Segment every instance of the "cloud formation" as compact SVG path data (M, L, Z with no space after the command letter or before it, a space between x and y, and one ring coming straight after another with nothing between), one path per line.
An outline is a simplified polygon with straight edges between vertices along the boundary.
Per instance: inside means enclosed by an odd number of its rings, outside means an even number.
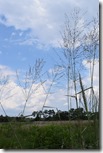
M97 59L95 60L94 71L93 80L94 90L97 94L98 93L99 96L99 60ZM85 79L83 80L84 84L86 87L90 87L91 86L90 83L91 83L90 80L91 82L90 77L91 67L92 63L90 61L86 60L85 61L84 59L83 64L87 70L87 75Z
M25 102L25 98L22 92L22 87L18 86L15 82L12 81L8 83L5 87L3 92L2 93L1 102L8 116L9 115L14 115L12 116L16 115L16 116L23 111L24 106ZM45 101L46 97L47 94L44 91L42 87L42 86L38 88L38 89L31 97L28 101L27 105L26 106L25 113L24 113L25 115L30 114L34 111L41 110ZM65 95L65 91L63 89L59 89L53 94L51 94L49 95L47 100L45 104L47 106L57 107L58 109L62 109L62 108L65 103L66 99L64 93ZM34 85L34 89L36 87L35 83ZM49 88L48 86L45 88ZM14 112L15 109L15 114ZM4 115L4 112L3 113Z
M54 84L52 88L53 88L50 92L49 97L48 95L47 101L46 98L47 94L49 89L52 82L49 80L47 80L43 85L39 86L37 90L35 90L39 84L40 83L37 83L33 84L33 90L35 91L32 95L30 99L28 100L25 111L25 115L30 114L34 111L39 110L41 110L44 104L45 100L46 100L45 106L46 105L47 106L57 107L59 109L63 110L67 110L68 108L66 92L66 88L65 90L61 85L61 89L60 87L55 88L55 82ZM0 97L1 102L8 116L9 115L16 115L16 116L23 111L24 106L25 102L25 97L22 91L25 90L15 82L16 81L12 79L8 81L8 83L3 87L4 86L0 85L0 91L2 88L2 91ZM97 59L95 64L94 73L94 90L97 95L99 95L99 66L98 59ZM89 71L90 67L90 63L87 63L86 59L85 61L84 59L83 63L87 69L87 73L88 71L86 78L83 79L83 85L88 88L89 86L90 88L90 76ZM5 74L15 75L14 74L14 73L9 67L3 66L1 65L0 67L3 72L4 70ZM75 103L76 102L72 101L72 107L75 107ZM1 113L5 114L4 113L3 110L0 107ZM53 90L53 94L52 92Z
M2 24L6 26L7 27L13 27L14 31L12 31L10 39L5 39L12 44L16 42L20 45L30 45L34 44L38 45L38 48L42 48L42 45L46 45L51 44L55 46L56 46L60 37L59 31L64 24L64 14L67 13L70 15L71 10L75 7L80 7L83 11L87 10L87 19L90 17L95 16L95 14L98 10L98 1L91 0L91 1L82 0L76 1L78 0L51 0L53 1L47 0L21 0L23 1L17 0L0 0L0 24ZM25 101L22 91L22 87L21 87L16 83L15 78L15 73L10 67L2 65L0 65L0 73L4 75L4 76L8 75L12 77L11 78L7 85L5 87L0 98L3 105L8 115L12 114L13 115L18 115L23 109ZM36 110L40 110L42 107L46 97L44 90L41 86L32 96L28 103L27 104L26 112L24 113L28 114L32 113L32 111ZM46 105L54 106L55 107L59 107L59 109L66 108L67 110L67 106L65 93L66 93L65 89L61 87L62 88L57 88L55 93L49 95L49 96L46 102ZM98 63L95 67L94 76L94 86L96 91L98 91L99 74L98 69L99 71L99 67ZM84 85L89 85L90 80L89 79L89 75L88 73L86 80L84 80ZM50 85L50 80L46 80L48 81L44 84L45 89L49 90L48 89ZM24 61L27 59L24 57L20 60ZM86 67L88 71L89 65L87 63ZM33 88L34 88L38 85L34 83ZM1 52L0 50L0 54L3 54L2 50ZM20 52L17 54L20 55ZM1 90L1 85L0 88Z
M83 10L87 10L87 16L90 17L94 16L94 15L98 9L98 1L95 1L95 4L93 0L89 1L90 2L83 0L79 0L77 3L77 0L61 0L57 1L53 0L52 1L48 0L42 0L44 1L38 0L21 0L23 1L13 0L0 0L0 23L1 23L9 27L10 26L12 26L16 28L14 29L19 29L23 31L30 29L31 32L30 35L31 42L34 41L32 38L36 37L37 38L43 43L56 44L60 36L59 32L61 28L64 23L64 14L66 13L70 13L71 9L75 7L79 7ZM92 8L91 10L91 6L92 4Z
M4 65L0 65L0 76L3 76L1 77L6 76L12 76L12 77L16 75L16 74L13 70L12 71L10 67Z
M50 80L48 80L42 85L44 86L40 85L42 86L38 85L41 83L34 83L32 87L33 93L29 99L28 100L25 111L24 115L30 114L34 111L41 110L45 102L46 107L47 106L57 107L58 109L62 109L64 104L65 104L66 99L65 94L65 90L61 88L57 89L55 89L55 92L51 93L51 90L49 94L48 93L48 91L52 83ZM23 109L25 104L26 96L25 88L24 88L17 83L16 79L14 79L13 80L11 76L11 79L5 84L0 83L0 102L2 105L6 113L6 115L13 116L18 116L18 114L23 112ZM12 76L13 74L14 76L14 73L9 67L0 65L0 70L1 68L2 72L5 72L5 77L7 73L8 74ZM1 113L5 115L3 111L2 107L0 107ZM48 97L46 101L46 99L47 93L48 95ZM26 91L29 92L29 87ZM14 77L16 78L16 76ZM25 91L25 95L24 94ZM54 89L54 86L53 87Z

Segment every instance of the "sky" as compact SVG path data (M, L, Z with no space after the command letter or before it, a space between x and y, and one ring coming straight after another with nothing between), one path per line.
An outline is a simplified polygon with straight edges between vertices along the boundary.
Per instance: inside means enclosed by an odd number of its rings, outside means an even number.
M43 68L43 72L47 71L50 73L57 60L54 50L59 50L59 43L61 39L60 31L64 25L65 19L65 14L70 14L74 8L78 7L86 13L85 18L89 20L96 16L99 8L99 4L98 0L89 0L91 1L85 0L51 0L53 1L47 0L0 0L0 71L2 75L9 75L10 77L9 82L0 94L0 98L2 105L6 111L7 115L17 115L22 112L24 105L25 101L25 97L24 97L22 92L22 88L17 82L16 71L19 71L21 74L27 70L29 65L33 65L38 58L44 58L45 64ZM63 81L62 83L57 85L53 85L51 92L55 91L54 93L49 95L45 104L63 110L67 110L66 96L66 86ZM36 110L40 110L41 109L46 98L46 94L44 88L48 91L51 85L52 76L49 80L46 77L46 82L41 86L37 90L28 103L24 114L29 114ZM99 63L95 67L94 79L95 84L95 88L98 92L99 88L98 82L99 74ZM4 114L2 108L0 108L0 114ZM33 85L35 89L38 84L38 82ZM86 67L88 71L88 64ZM87 82L85 79L83 83ZM45 81L45 76L44 79Z

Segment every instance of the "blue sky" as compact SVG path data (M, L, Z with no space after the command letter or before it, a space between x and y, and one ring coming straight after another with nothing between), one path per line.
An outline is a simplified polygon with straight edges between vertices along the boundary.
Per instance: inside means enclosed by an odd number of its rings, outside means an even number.
M76 7L78 7L82 10L87 12L85 16L86 19L89 20L94 16L95 17L98 11L99 7L99 0L89 0L91 1L85 0L51 0L53 1L47 0L0 0L0 68L4 74L8 74L15 77L15 71L18 70L23 71L28 69L28 65L34 65L36 58L43 58L46 62L43 71L50 71L53 67L57 58L54 52L54 49L58 50L59 46L58 41L61 41L61 37L60 32L64 24L65 18L65 13L70 14L72 10ZM58 89L58 91L50 100L49 99L47 103L60 109L67 109L65 93L64 87ZM12 99L8 99L5 103L4 100L2 103L8 114L9 115L15 114L16 115L21 111L23 111L19 109L21 101L20 97L16 102L17 97L13 97ZM19 92L19 88L14 79L14 80L11 80L11 84L9 84L13 89L15 85L15 91L17 90ZM39 99L35 103L39 103L36 109L40 109L42 106ZM27 112L28 113L32 112L35 107L32 109L28 109ZM41 101L46 98L41 96ZM58 98L58 103L53 102ZM40 90L41 94L43 94L43 89ZM2 115L2 109L0 113ZM31 108L33 103L34 102L30 102L32 103Z

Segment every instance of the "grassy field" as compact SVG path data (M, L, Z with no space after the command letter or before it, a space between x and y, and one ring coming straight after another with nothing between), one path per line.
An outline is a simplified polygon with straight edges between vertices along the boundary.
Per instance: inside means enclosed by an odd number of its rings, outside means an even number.
M89 122L87 121L84 122L80 121L62 122L58 121L60 122L44 122L24 123L16 123L18 122L10 123L4 123L0 124L0 149L99 149L99 125L98 121Z

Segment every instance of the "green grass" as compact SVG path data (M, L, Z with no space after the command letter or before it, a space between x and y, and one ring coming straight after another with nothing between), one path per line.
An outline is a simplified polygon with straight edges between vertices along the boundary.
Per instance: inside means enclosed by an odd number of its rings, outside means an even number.
M77 122L79 123L73 124L68 123L63 125L59 124L58 125L54 124L52 125L38 126L31 124L25 125L28 123L12 123L10 127L9 123L4 124L0 124L0 149L99 149L99 127L98 122L92 123L87 123L85 124L81 123ZM11 127L12 125L12 129Z

